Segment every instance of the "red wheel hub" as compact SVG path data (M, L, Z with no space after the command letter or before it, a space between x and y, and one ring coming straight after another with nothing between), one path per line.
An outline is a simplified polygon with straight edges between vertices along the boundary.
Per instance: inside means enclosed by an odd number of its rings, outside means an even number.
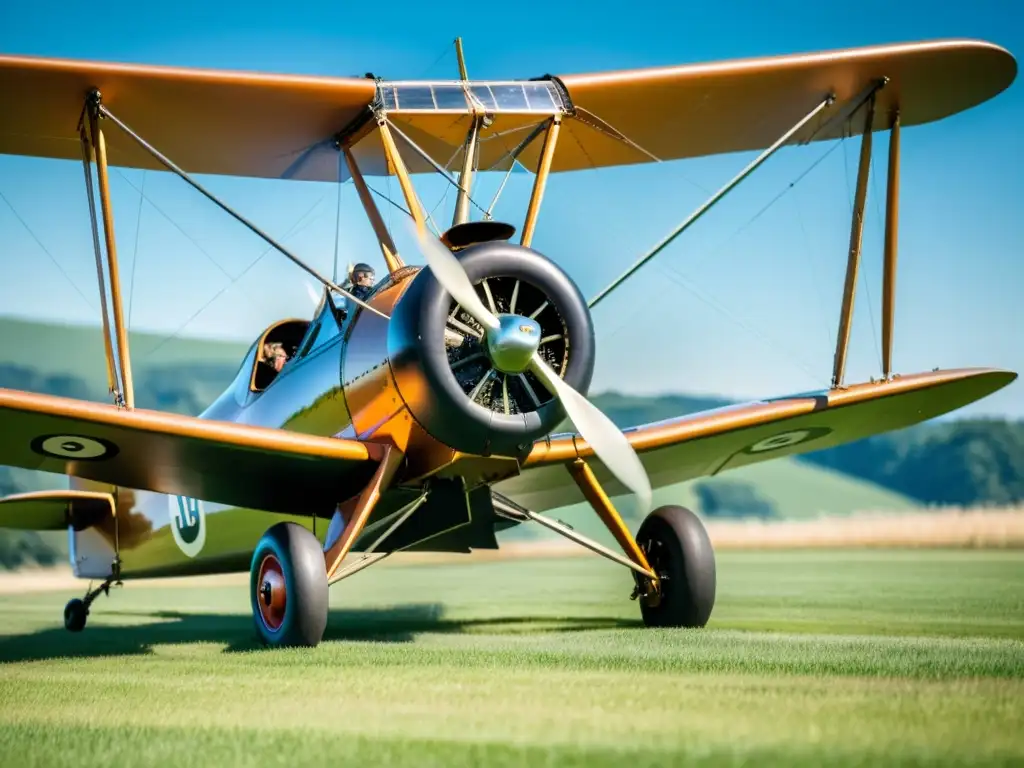
M287 590L282 568L278 559L273 554L267 554L260 564L257 584L259 609L261 618L268 630L275 631L280 628L284 620L287 601Z

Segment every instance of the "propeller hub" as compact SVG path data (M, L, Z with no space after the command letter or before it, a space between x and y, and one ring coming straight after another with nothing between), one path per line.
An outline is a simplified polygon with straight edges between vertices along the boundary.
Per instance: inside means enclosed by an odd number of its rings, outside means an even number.
M524 372L530 365L530 361L539 348L541 337L541 328L538 322L528 317L512 314L502 314L497 316L499 324L497 328L487 330L486 339L488 354L495 368L500 372L506 374L518 374Z

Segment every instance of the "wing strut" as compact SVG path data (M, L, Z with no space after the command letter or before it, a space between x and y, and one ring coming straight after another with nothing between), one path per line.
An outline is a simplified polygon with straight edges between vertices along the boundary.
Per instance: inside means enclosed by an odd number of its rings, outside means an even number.
M527 210L520 242L525 248L530 246L535 229L541 202L557 144L561 122L561 117L557 115L551 118L545 136L541 158Z
M426 230L426 219L423 208L404 162L399 152L387 120L384 118L379 121L379 130L386 158L398 178L400 186L418 230Z
M639 259L609 285L588 302L588 307L593 308L641 267L659 253L681 234L699 219L766 160L789 141L792 137L821 111L835 102L835 95L830 93L809 112L738 174L696 210L670 234L646 254Z
M108 167L105 140L101 126L99 97L97 93L90 96L86 103L80 130L86 184L90 210L97 267L109 387L117 405L134 410L134 393L127 331L124 322L113 215L110 197ZM100 252L91 169L91 158L95 156L101 216L103 223L107 270L110 286L110 299L116 342L111 337L104 274ZM89 128L87 137L86 122ZM114 356L115 348L117 365Z
M351 151L348 147L342 147L344 157L351 177L356 188L362 204L378 239L382 254L389 271L392 275L405 265L399 254L396 246L384 223L378 207L372 197L370 191Z
M866 104L864 131L862 136L848 254L848 259L836 345L831 386L835 388L842 386L854 307L854 302L861 250L865 207L870 169L872 146L872 130L875 108L875 97L873 92Z
M483 120L482 116L474 115L464 146L464 155L462 167L457 181L458 189L452 227L469 222L469 205L470 201L469 192L472 186L474 168L478 159L478 147L479 135Z
M120 397L119 378L115 371L115 366L110 328L103 261L98 231L94 189L91 169L92 157L92 146L88 139L84 118L80 128L80 137L83 165L92 232L101 307L101 313L107 370L108 391L117 401Z
M885 380L890 380L892 373L892 358L897 251L900 168L900 112L896 111L892 116L889 147L884 252L882 312L883 373Z
M892 379L892 360L896 270L898 245L898 231L900 139L900 118L897 106L890 115L890 135L888 157L882 288L882 353L883 381ZM854 205L849 254L832 380L832 388L842 387L853 309L861 247L864 208L866 199L872 142L872 129L874 122L875 100L873 93L868 101L862 140Z
M198 183L182 169L161 153L111 112L101 101L100 91L93 91L89 98L91 103L95 103L96 117L108 118L141 147L163 165L222 209L245 226L279 252L308 273L323 285L346 297L355 304L386 319L386 315L323 276L250 221L234 210ZM101 178L101 203L102 199L102 176Z

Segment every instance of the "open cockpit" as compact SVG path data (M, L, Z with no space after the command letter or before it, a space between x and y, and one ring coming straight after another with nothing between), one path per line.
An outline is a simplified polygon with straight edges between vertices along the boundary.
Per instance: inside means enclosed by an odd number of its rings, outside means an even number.
M263 392L287 367L296 365L325 344L339 335L347 313L344 303L340 303L325 290L312 320L289 319L277 322L266 329L257 343L257 352L254 360L250 388L254 392Z

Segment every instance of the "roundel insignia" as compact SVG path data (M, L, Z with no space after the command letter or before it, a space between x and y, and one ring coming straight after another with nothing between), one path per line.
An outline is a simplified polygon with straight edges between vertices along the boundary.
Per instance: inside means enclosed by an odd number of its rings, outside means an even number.
M206 535L205 515L201 500L180 496L168 496L171 532L179 549L188 557L195 558L204 547Z
M97 461L112 458L118 454L118 447L106 439L68 434L39 436L31 442L31 448L35 453L54 458L82 461Z
M779 450L820 438L832 432L830 428L818 427L791 431L778 434L761 440L745 448L743 452L753 454Z

